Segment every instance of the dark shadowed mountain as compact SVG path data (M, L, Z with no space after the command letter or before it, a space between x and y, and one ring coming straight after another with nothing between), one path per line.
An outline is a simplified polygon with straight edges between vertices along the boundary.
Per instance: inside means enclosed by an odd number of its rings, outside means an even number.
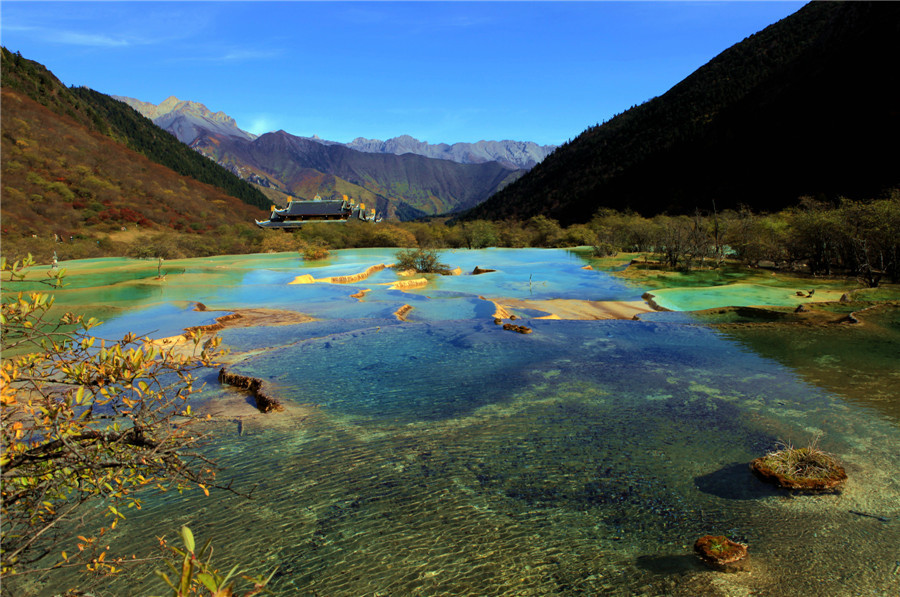
M243 177L265 187L274 188L290 195L310 197L318 193L324 197L345 194L374 205L384 216L405 219L469 209L525 172L508 168L496 162L462 164L410 154L400 155L356 151L340 144L327 144L279 131L265 134L252 141L219 134L203 134L192 143L192 147Z
M900 160L895 141L900 131L900 107L895 90L900 89L900 2L815 2L728 49L662 95L586 131L554 152L526 175L465 215L471 218L527 218L541 213L567 223L587 221L598 208L632 209L647 216L661 212L680 213L745 205L758 210L775 210L794 204L803 194L831 200L841 195L856 198L873 197L900 183Z

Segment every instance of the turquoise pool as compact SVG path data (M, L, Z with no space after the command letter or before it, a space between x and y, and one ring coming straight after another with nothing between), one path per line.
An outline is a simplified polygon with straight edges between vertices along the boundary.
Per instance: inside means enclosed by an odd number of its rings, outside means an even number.
M122 552L153 553L159 533L174 537L180 524L189 524L201 542L211 536L224 569L239 561L256 574L278 568L271 588L276 595L888 595L900 588L900 424L883 413L816 385L783 362L765 356L733 336L683 317L643 321L568 321L522 318L533 334L513 334L494 324L492 298L579 298L589 300L639 300L640 292L605 273L581 269L585 262L565 250L494 250L446 252L441 260L466 272L478 265L496 273L433 278L425 288L407 292L387 288L398 274L387 269L357 284L287 284L298 275L343 276L392 259L392 250L340 251L326 264L310 268L294 257L259 256L197 260L174 264L164 283L150 279L104 280L103 289L74 288L63 293L81 301L90 291L120 302L122 312L98 330L108 337L137 326L163 337L211 316L191 309L195 300L212 309L267 307L308 313L317 319L308 323L222 330L231 369L267 380L285 406L284 413L258 414L243 393L218 385L214 370L204 374L209 388L197 398L197 409L213 414L206 453L221 465L220 478L254 494L252 501L223 491L148 496L144 510L131 514L110 540ZM822 446L845 462L851 479L841 494L797 496L764 485L752 476L746 464L782 440L804 443L820 433ZM710 532L750 544L749 569L727 575L704 568L692 554L693 540ZM82 585L114 594L162 592L162 583L146 570ZM54 577L28 586L28 594L51 595L74 577ZM391 314L404 303L415 307L404 323ZM349 296L369 288L362 300Z

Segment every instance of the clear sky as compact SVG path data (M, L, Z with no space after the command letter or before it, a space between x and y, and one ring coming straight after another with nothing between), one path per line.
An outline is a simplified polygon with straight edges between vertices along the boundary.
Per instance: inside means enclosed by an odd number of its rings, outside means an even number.
M85 85L106 94L128 96L158 104L170 95L198 102L236 118L239 127L258 134L274 130L344 142L359 136L380 139L407 134L430 143L509 139L557 145L627 109L663 93L729 46L800 9L804 2L101 2L10 2L0 2L0 42L10 50L45 65L67 85Z

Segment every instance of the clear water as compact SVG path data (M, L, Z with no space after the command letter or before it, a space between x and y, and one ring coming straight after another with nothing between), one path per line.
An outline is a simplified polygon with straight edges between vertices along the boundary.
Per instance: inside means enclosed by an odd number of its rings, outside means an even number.
M151 338L177 334L177 324L145 326L143 322L163 318L174 323L172 302L180 306L186 328L212 316L191 314L193 300L216 310L258 307L299 311L317 318L331 319L388 318L405 303L415 307L407 319L416 322L490 318L494 311L491 298L579 298L587 300L640 300L640 292L607 275L583 269L585 262L572 252L542 249L490 249L479 251L445 251L440 258L454 267L460 267L464 276L426 276L430 282L425 287L406 291L389 289L389 284L403 279L392 269L385 269L360 282L349 284L289 284L298 276L309 273L318 278L356 274L375 264L394 262L396 249L368 249L335 252L331 259L308 266L298 257L290 254L217 257L164 262L165 280L157 280L157 268L154 262L120 259L89 260L66 263L68 286L57 293L58 302L71 307L100 304L112 311L101 314L106 324L95 332L108 337L126 330L135 321L141 321L141 329L152 327ZM476 276L468 274L478 265L498 271ZM349 296L363 290L369 291L361 301Z
M479 298L582 298L592 300L634 300L639 292L600 272L583 270L579 257L559 250L488 250L445 254L443 260L468 272L476 265L499 270L491 274L438 278L414 292L392 291L376 283L397 278L390 270L355 285L287 285L303 268L295 262L261 256L230 262L212 260L178 285L170 274L159 299L136 301L106 328L111 332L154 319L165 330L202 315L179 302L200 300L214 310L263 305L309 313L320 319L306 324L223 330L222 340L233 349L230 368L268 380L287 408L284 413L257 414L242 393L218 386L212 371L197 407L216 414L207 451L222 467L221 478L254 495L252 501L227 493L148 496L145 509L131 516L112 539L122 552L153 553L157 534L175 535L180 524L189 524L201 541L212 536L223 569L238 561L256 574L278 568L272 589L282 595L897 595L900 584L900 420L843 395L839 388L817 385L804 372L729 331L701 325L694 318L664 316L648 321L568 321L524 319L532 335L511 334L493 323L491 303ZM843 493L802 497L767 487L752 477L746 464L782 439L802 443L822 431L822 447L840 456L851 478ZM690 552L695 539L709 532L750 543L750 567L741 573L720 573L703 568ZM347 275L391 259L391 251L342 251L312 275ZM147 570L93 585L112 594L163 592L161 582ZM28 594L48 595L74 581L59 577L28 586ZM884 384L882 400L900 404L897 384ZM406 323L390 314L404 303L415 306ZM361 300L349 296L363 287L372 290Z
M847 323L812 326L758 324L752 325L727 325L717 326L728 336L736 339L758 353L782 363L816 386L828 389L853 402L878 411L900 424L900 402L897 398L900 382L900 302L882 304L858 314L861 323L851 324ZM848 311L861 309L858 305L847 307Z

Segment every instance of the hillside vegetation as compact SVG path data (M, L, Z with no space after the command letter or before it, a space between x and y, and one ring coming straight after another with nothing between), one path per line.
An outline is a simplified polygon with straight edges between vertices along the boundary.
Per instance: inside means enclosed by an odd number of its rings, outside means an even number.
M900 168L895 151L888 150L900 129L900 118L893 89L900 88L900 67L895 43L900 33L900 3L816 2L728 49L664 94L583 132L518 180L469 213L468 218L526 218L542 213L566 223L587 221L599 207L630 209L646 215L690 212L745 205L757 210L775 211L796 203L802 194L832 200L842 195L857 198L876 197L900 182Z
M68 117L91 130L111 138L157 163L184 175L214 186L252 206L265 209L270 205L269 200L255 188L232 173L207 160L125 104L108 96L84 87L67 88L44 66L3 49L0 64L0 76L3 88L20 92L57 114Z
M138 139L146 150L177 161L179 153L167 149L170 142L216 176L224 175L243 185L236 177L177 142L172 136L150 124L149 131L141 131L143 123L115 110L98 109L95 91L66 89L44 67L3 50L2 125L0 165L2 169L2 247L4 256L15 258L31 252L46 263L55 252L60 259L120 254L140 255L154 252L147 235L173 234L179 241L169 241L171 251L182 245L184 254L208 254L248 251L254 239L258 243L253 219L264 217L266 212L227 193L224 189L184 176L125 146L124 141ZM118 104L133 115L131 108Z
M68 117L62 117L18 92L3 88L2 93L2 217L3 250L5 255L27 246L44 256L57 238L63 241L56 248L61 259L105 254L111 240L121 237L133 238L135 232L179 231L198 235L243 222L251 226L253 217L263 217L265 213L214 187L180 175L94 131L89 130Z

